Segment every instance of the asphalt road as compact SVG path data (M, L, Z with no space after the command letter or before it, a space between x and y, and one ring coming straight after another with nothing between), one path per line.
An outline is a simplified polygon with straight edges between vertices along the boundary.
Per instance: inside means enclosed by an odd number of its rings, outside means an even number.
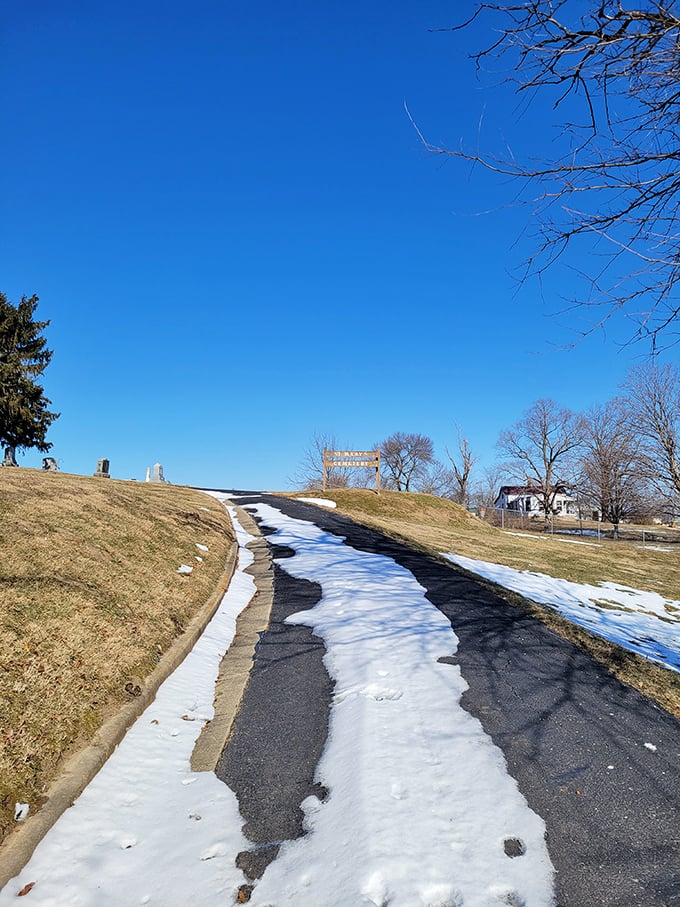
M460 641L456 660L469 687L461 702L504 752L509 770L530 805L546 822L548 847L555 869L558 907L678 907L680 903L680 722L616 679L581 650L494 593L488 584L332 512L302 502L266 495L238 499L239 506L263 501L296 518L309 520L325 530L345 537L351 547L391 557L415 575L434 605L446 615ZM314 784L314 768L324 745L333 685L322 664L323 644L308 628L283 623L287 614L313 606L321 592L316 584L295 580L276 566L272 619L259 647L249 685L233 733L216 772L237 794L253 849L239 857L241 865L252 878L259 877L282 841L302 834L300 802L311 793L323 796ZM277 558L291 553L280 548L272 552Z

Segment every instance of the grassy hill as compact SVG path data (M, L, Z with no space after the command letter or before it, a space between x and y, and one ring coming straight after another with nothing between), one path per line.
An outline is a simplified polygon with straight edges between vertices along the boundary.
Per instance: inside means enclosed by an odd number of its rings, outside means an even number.
M66 755L87 742L108 716L131 698L137 685L153 670L162 655L216 588L234 539L228 514L220 503L205 494L183 487L91 478L37 470L3 468L0 477L0 838L13 827L15 802L29 803L33 811L42 803L44 791ZM181 564L195 566L190 576L177 573Z

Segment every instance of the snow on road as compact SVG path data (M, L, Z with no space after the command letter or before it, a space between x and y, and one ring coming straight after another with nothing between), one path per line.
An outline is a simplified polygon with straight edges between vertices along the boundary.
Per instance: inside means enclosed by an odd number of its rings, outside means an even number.
M466 685L457 666L438 660L454 654L458 643L448 620L428 601L414 576L390 558L358 551L311 523L290 518L264 503L255 509L266 525L277 530L268 540L292 548L296 556L279 560L280 566L294 576L321 583L323 596L315 607L288 619L309 626L325 641L325 664L335 682L328 741L317 771L317 780L331 792L324 803L311 796L303 803L307 836L284 845L256 887L251 902L258 907L311 903L321 905L396 907L488 907L492 905L548 905L552 903L552 868L544 840L544 823L528 806L508 773L503 755L474 719L458 704Z
M309 522L291 519L268 505L257 505L257 513L275 531L268 539L294 549L294 556L279 561L284 570L322 585L322 597L315 607L288 619L311 626L326 644L325 666L335 681L328 740L316 776L329 792L323 802L311 796L304 803L306 836L283 845L252 893L254 907L312 904L316 907L550 907L553 903L553 875L542 819L531 811L508 772L502 753L458 702L466 687L458 666L439 660L455 653L458 642L447 619L429 603L414 576L389 558L357 551ZM236 853L247 848L235 795L211 773L192 773L188 760L200 729L212 716L212 700L219 659L233 637L235 618L253 594L252 579L242 572L253 558L244 546L250 537L236 524L241 551L237 571L218 612L191 654L169 679L96 778L47 835L22 873L0 892L0 906L12 904L25 884L35 882L25 903L45 907L129 907L140 904L180 907L193 903L214 907L235 903L236 891L245 880L235 865Z
M581 584L533 572L445 553L445 557L467 570L484 577L533 601L547 605L569 620L612 642L676 671L680 671L680 602L664 598L657 593L642 591L616 583L606 582L597 585Z

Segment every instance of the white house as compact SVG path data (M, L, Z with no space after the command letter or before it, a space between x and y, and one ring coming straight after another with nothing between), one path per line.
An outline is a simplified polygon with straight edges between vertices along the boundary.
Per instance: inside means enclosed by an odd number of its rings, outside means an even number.
M495 502L496 509L508 510L532 516L537 516L543 513L541 492L538 488L531 486L517 486L503 485L500 490ZM565 487L561 485L557 487L552 509L553 514L560 515L577 515L578 511L576 501L567 491Z

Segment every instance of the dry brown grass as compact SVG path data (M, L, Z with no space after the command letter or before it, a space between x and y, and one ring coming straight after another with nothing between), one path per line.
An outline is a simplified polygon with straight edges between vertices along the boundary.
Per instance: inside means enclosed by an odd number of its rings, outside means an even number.
M450 501L428 495L399 492L382 492L379 496L370 490L338 489L321 494L336 502L338 512L435 555L447 552L578 582L594 583L612 581L680 600L680 564L677 551L660 552L636 543L587 538L588 545L577 544L554 537L532 533L506 533L477 518ZM574 625L546 607L529 602L503 589L500 595L514 605L525 608L563 635L575 642L604 664L622 680L654 699L670 712L680 717L680 677L676 672L655 665ZM302 492L293 496L309 496L311 492Z
M139 682L153 670L160 657L215 589L234 539L227 513L216 500L189 488L90 478L36 470L4 468L0 475L0 838L13 826L15 802L26 802L35 810L65 755L88 740L109 714L129 698L124 685ZM181 563L197 566L189 577L176 572ZM208 545L209 552L198 551L196 543Z

